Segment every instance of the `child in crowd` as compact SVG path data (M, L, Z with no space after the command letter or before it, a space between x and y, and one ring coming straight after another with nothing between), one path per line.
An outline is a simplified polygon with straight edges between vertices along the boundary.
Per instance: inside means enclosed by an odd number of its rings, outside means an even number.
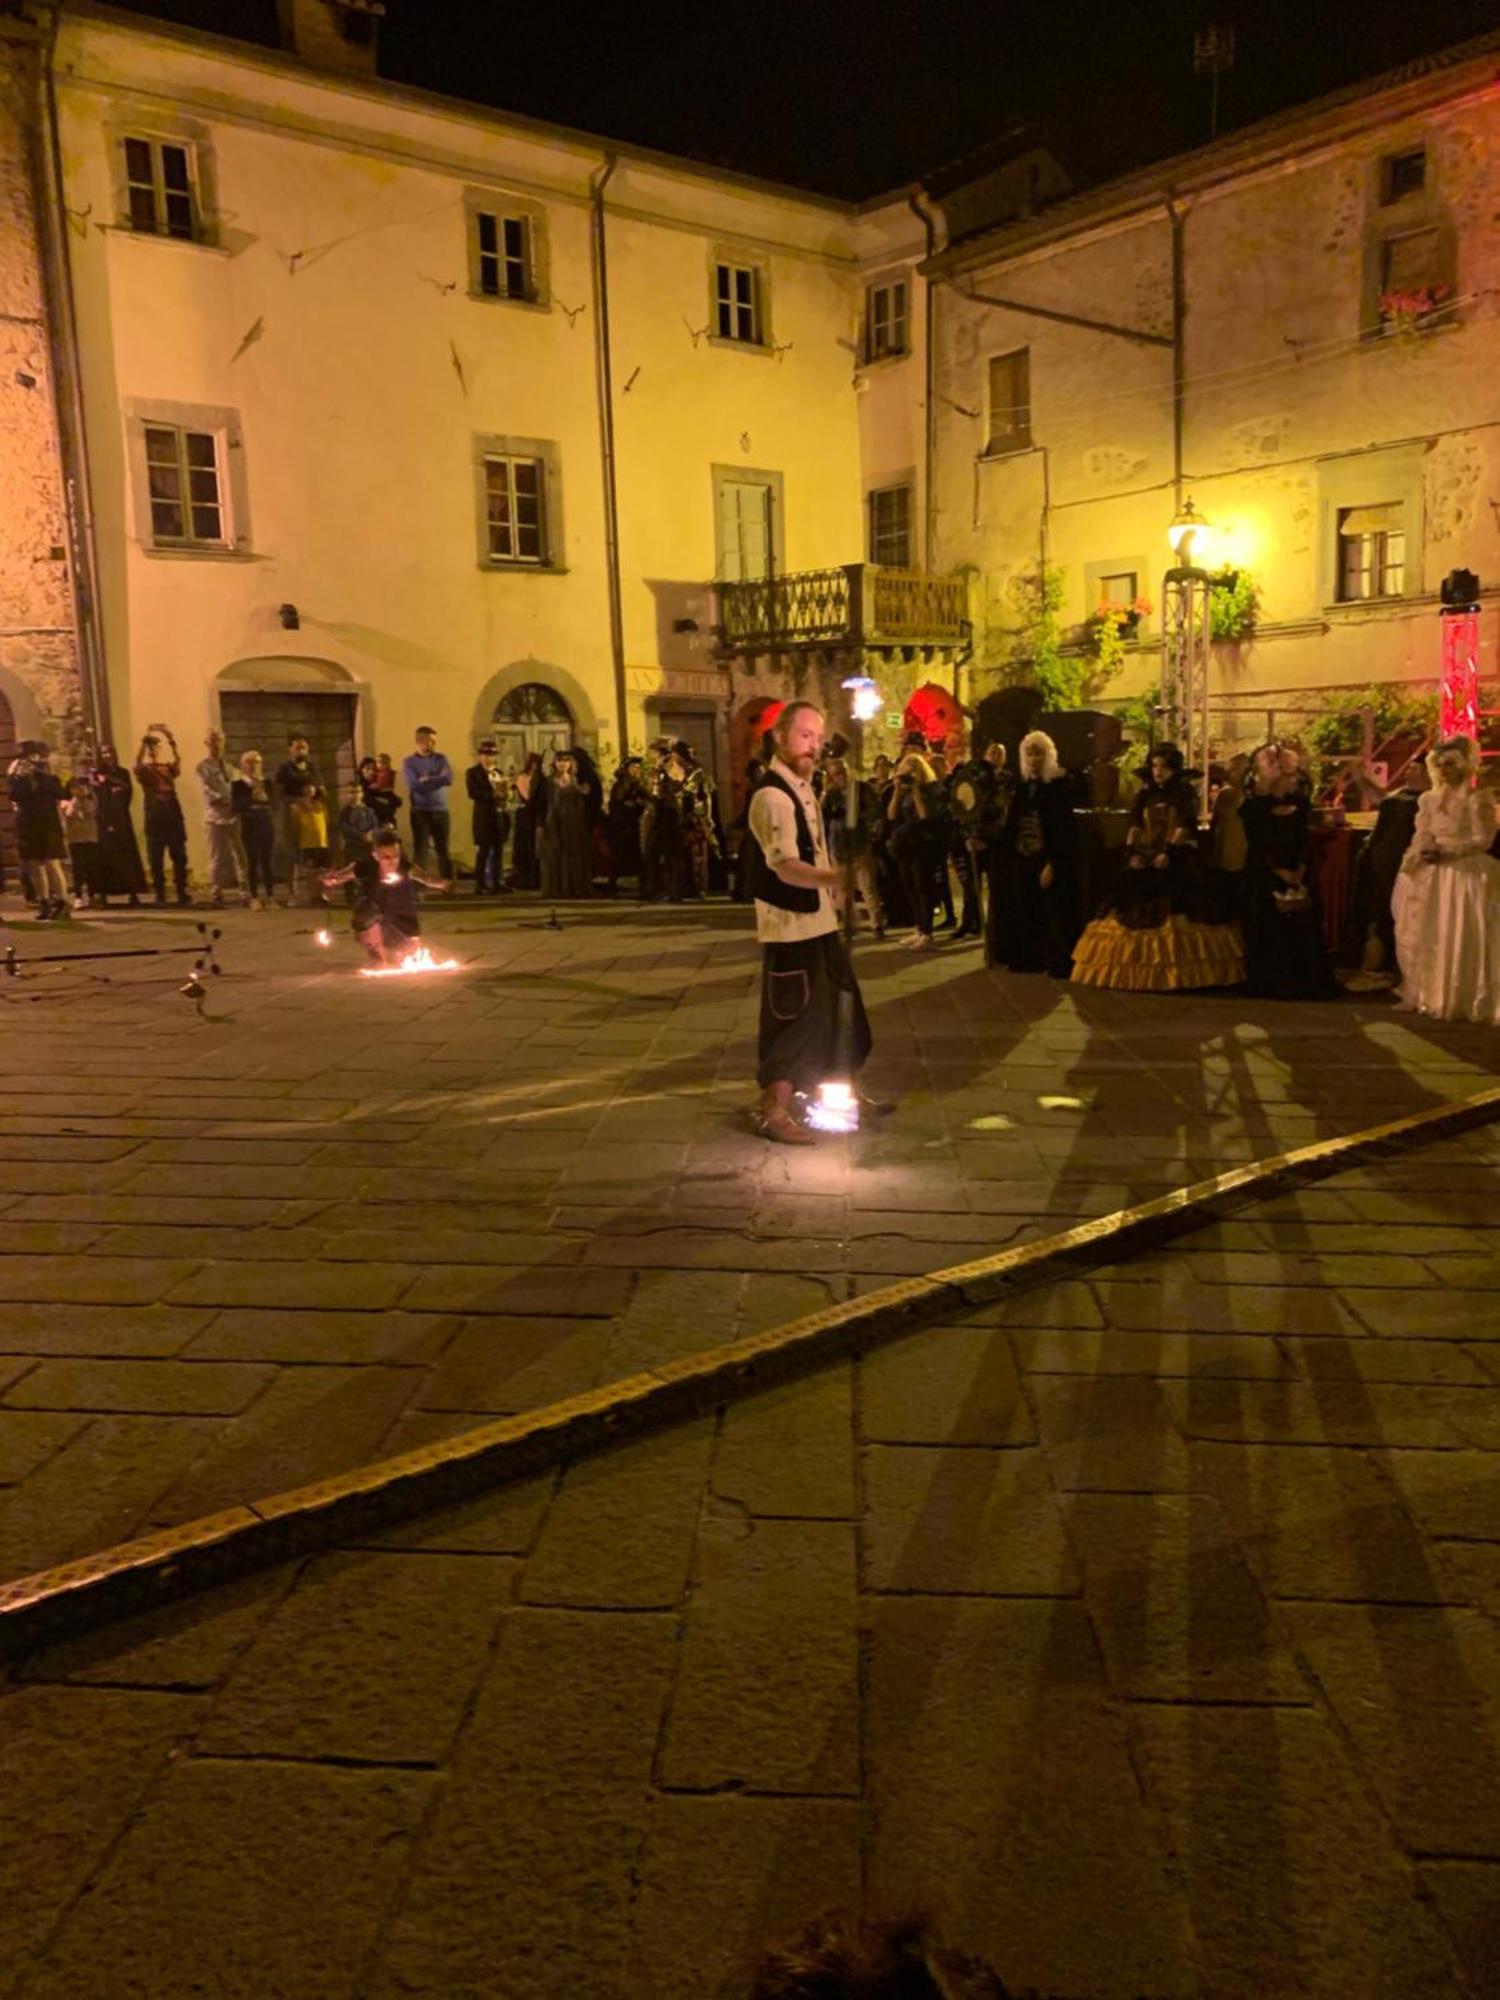
M328 818L325 799L320 786L308 780L289 802L289 829L294 856L293 901L317 902L317 880L329 860Z
M371 848L382 823L376 808L367 801L362 781L356 775L345 788L345 799L339 813L337 824L337 853L339 866L346 866L357 860Z
M402 851L399 835L392 828L379 831L371 848L344 867L323 877L323 887L331 889L352 881L356 889L351 922L354 936L375 966L397 963L421 946L420 908L417 885L441 893L450 885L412 865Z
M72 873L74 908L102 906L106 902L99 832L98 800L90 777L76 774L69 782L61 807Z

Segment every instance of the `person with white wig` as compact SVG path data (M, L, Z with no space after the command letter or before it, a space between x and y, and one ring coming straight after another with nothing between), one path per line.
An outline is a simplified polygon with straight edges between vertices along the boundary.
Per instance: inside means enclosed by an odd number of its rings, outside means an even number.
M1051 737L1039 730L1026 735L1019 747L1019 775L991 837L991 893L986 934L986 963L1021 972L1044 972L1066 979L1078 930L1077 836L1072 797Z
M1418 802L1415 831L1396 882L1392 904L1402 981L1399 1005L1433 1017L1500 1025L1500 863L1490 851L1497 834L1494 795L1475 786L1479 760L1478 746L1469 737L1453 736L1439 743L1425 760L1433 784Z

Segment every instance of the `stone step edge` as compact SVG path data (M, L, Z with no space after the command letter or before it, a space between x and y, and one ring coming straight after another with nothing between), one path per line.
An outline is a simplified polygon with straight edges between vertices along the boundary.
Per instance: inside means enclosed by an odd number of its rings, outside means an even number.
M1500 1086L1460 1100L1244 1165L1128 1209L1090 1219L1052 1236L896 1283L823 1311L518 1416L506 1417L355 1471L199 1518L0 1585L0 1660L16 1660L36 1647L220 1584L247 1571L334 1546L355 1543L410 1517L453 1504L774 1386L939 1318L1161 1242L1250 1205L1358 1166L1500 1119Z

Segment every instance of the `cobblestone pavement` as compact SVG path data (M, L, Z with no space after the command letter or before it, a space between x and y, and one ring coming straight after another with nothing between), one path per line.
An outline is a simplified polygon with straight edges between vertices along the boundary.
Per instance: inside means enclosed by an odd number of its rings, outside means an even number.
M0 1992L30 2000L413 2000L744 2000L754 1951L824 1908L930 1912L1017 1988L1069 2000L1444 2000L1500 1994L1500 1306L1494 1283L1500 1137L1493 1127L1268 1203L1159 1252L980 1311L664 1434L32 1657L0 1693ZM466 1421L457 1409L408 1415L413 1432ZM1342 1049L1376 1032L1349 1020Z
M748 1131L757 963L746 912L570 910L554 932L540 911L458 905L431 913L434 937L467 963L459 975L373 982L356 977L349 944L318 950L311 914L228 913L203 1016L178 992L198 936L192 917L112 917L53 930L13 924L22 973L0 983L0 1580L56 1563L146 1530L344 1470L486 1417L549 1402L914 1272L971 1257L1239 1161L1471 1091L1488 1078L1495 1037L1471 1029L1423 1027L1380 1004L1263 1008L1241 1000L1105 996L985 971L971 947L916 960L896 947L861 946L860 961L879 1049L872 1080L901 1106L881 1127L801 1153L768 1147ZM1204 1308L1235 1328L1261 1283L1326 1284L1351 1270L1430 1295L1440 1263L1473 1270L1488 1244L1407 1223L1403 1229L1241 1252L1223 1282L1193 1283Z

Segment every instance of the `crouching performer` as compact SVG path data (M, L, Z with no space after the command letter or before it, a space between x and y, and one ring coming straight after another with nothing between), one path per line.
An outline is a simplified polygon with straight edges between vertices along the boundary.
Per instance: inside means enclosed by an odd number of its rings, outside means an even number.
M774 727L774 757L749 809L749 880L763 956L759 1038L759 1131L770 1140L795 1146L815 1143L797 1114L797 1098L810 1097L830 1078L852 1083L870 1050L871 1035L863 1003L840 933L839 899L847 892L842 872L830 864L818 803L810 782L824 741L824 716L811 703L793 702L782 710Z
M345 867L323 877L324 887L333 888L352 880L356 888L351 920L354 936L373 966L394 965L422 947L418 886L442 893L449 885L445 881L431 877L410 862L402 851L399 834L389 827L378 834L372 848Z

